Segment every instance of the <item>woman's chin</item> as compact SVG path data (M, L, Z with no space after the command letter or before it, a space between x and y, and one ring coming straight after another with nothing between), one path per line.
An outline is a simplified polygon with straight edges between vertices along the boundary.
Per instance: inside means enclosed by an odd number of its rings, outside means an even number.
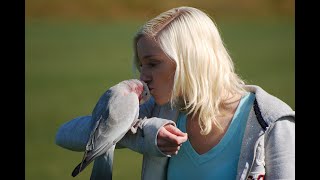
M164 105L170 102L169 101L169 100L158 99L154 96L153 96L157 105Z

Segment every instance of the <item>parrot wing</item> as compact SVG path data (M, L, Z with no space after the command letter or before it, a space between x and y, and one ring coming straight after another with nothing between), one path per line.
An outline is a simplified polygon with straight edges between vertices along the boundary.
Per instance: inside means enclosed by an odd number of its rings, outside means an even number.
M79 173L97 157L105 153L110 148L123 138L123 137L131 127L134 120L138 118L139 112L139 100L136 94L132 92L127 94L126 96L119 94L113 94L109 100L107 104L108 107L100 105L99 101L94 111L95 112L100 112L100 118L96 121L95 126L93 130L92 135L89 140L87 146L89 149L85 151L84 157L82 161L74 170L72 174L73 177ZM100 100L104 100L104 98L100 98ZM99 106L104 110L100 110ZM102 105L105 101L101 103ZM99 117L98 115L94 117Z
M113 94L113 90L109 89L100 97L97 103L92 112L91 127L92 130L91 131L89 139L86 146L86 150L88 151L94 149L95 133L102 119L107 119L109 115L109 109L108 105L109 101Z

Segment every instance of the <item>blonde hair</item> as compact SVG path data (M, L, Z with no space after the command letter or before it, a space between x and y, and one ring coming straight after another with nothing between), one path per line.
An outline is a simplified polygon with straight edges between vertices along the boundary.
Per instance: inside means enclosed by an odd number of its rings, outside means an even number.
M235 72L233 63L225 47L217 29L214 23L208 15L198 9L190 7L177 7L162 13L153 19L150 20L139 30L134 39L134 63L139 71L139 61L136 50L137 42L141 36L148 36L156 40L166 55L176 63L176 69L174 77L174 83L171 98L171 104L178 104L182 102L184 110L193 116L198 115L198 122L201 130L200 133L204 135L208 134L211 130L213 122L221 130L221 125L217 122L216 117L221 114L220 107L226 99L234 94L243 94L245 91L242 86L244 83Z

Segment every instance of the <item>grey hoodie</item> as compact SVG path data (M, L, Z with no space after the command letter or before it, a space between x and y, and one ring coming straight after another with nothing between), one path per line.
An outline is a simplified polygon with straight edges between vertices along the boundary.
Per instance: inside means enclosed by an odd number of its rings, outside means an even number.
M288 105L277 98L269 94L259 87L252 85L246 85L245 88L250 92L255 93L256 98L262 117L268 126L265 131L258 121L253 108L251 110L248 119L243 139L237 172L237 180L252 179L258 179L261 177L274 180L279 179L295 180L295 113ZM179 112L175 109L171 108L170 104L159 106L152 99L141 107L139 117L142 118L147 117L143 124L143 128L135 134L128 133L117 145L117 148L126 147L143 154L143 159L141 180L166 180L168 161L169 157L162 153L157 146L157 135L160 128L169 123L175 125ZM84 151L90 133L89 122L92 116L80 116L62 125L59 129L56 136L56 144L64 148L75 151ZM95 164L92 171L93 174L97 174L105 168Z

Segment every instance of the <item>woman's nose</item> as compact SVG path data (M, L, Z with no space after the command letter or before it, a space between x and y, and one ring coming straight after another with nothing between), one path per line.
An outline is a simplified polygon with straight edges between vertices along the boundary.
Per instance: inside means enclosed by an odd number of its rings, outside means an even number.
M147 68L141 67L140 76L140 80L141 80L147 83L147 85L149 81L150 82L152 78L151 79L151 74L149 70Z

